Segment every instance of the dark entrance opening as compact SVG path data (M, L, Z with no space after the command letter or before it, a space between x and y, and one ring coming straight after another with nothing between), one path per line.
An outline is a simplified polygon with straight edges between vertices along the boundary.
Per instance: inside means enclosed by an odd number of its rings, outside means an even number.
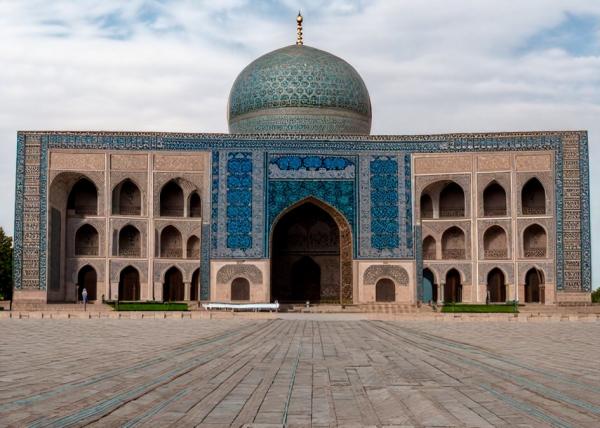
M304 256L293 264L292 269L292 291L291 300L298 301L308 300L312 302L316 302L320 301L321 291L321 270L318 264L310 257Z
M506 291L505 278L503 273L499 268L495 268L488 274L487 289L488 297L490 302L506 302Z
M395 302L395 285L392 279L384 278L379 280L376 284L376 302Z
M91 266L87 265L80 270L78 274L78 301L84 300L82 298L82 292L85 287L89 301L97 300L97 275L95 270Z
M137 270L130 265L121 271L119 285L119 292L118 299L121 300L127 301L140 300L140 287L139 274Z
M163 285L163 301L184 301L184 287L182 274L180 270L175 267L172 267L166 272L165 277L165 281Z
M543 276L542 272L534 268L533 268L528 271L526 275L525 288L525 303L539 303L542 301L541 296L541 289L544 283Z
M458 303L462 301L462 287L461 280L459 272L455 269L451 269L446 275L446 282L444 286L444 301Z
M199 299L199 269L196 269L193 274L192 277L190 293L190 300L193 301L198 301Z
M314 203L308 201L291 210L280 218L274 228L272 237L271 298L280 302L304 302L308 300L312 303L338 303L342 301L341 291L340 230L335 220L328 212Z
M248 279L239 277L234 279L231 284L231 301L250 301L250 285Z

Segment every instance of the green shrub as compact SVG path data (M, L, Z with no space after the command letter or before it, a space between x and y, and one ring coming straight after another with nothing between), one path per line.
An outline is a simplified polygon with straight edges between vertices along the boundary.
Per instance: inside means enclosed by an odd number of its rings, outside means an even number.
M513 303L501 304L491 304L487 305L481 304L458 304L446 303L442 308L441 312L446 313L518 313L518 309L516 309Z
M148 302L106 302L118 311L188 311L188 307L186 303L166 303L150 301Z
M600 303L600 288L599 288L594 291L593 290L591 297L592 295L592 302L595 303Z

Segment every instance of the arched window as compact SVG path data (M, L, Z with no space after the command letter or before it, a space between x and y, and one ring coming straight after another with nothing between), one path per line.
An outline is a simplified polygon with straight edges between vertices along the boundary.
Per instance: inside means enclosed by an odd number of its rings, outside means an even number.
M433 218L433 203L431 197L427 194L422 194L420 201L420 206L421 218L430 219L428 218Z
M483 239L484 243L484 259L504 259L508 258L507 236L505 230L499 226L495 225L490 227L485 231Z
M123 257L141 257L141 240L140 233L137 228L131 225L127 225L119 231L118 250L118 256Z
M452 269L447 272L446 277L446 281L444 285L444 302L448 302L459 303L462 301L462 286L460 274L456 269Z
M96 272L94 268L88 265L82 267L78 274L78 300L83 300L82 296L82 292L84 288L87 292L87 299L90 301L97 300L97 276Z
M439 215L440 218L455 217L464 217L465 213L465 201L464 192L461 186L454 182L449 182L442 190L440 194L439 205L440 214Z
M503 187L494 181L485 188L483 195L484 216L489 217L499 217L507 215L507 202L506 193Z
M199 299L199 273L200 273L199 269L196 269L193 273L192 277L190 293L190 300L193 301L198 301Z
M170 181L162 188L160 195L160 216L173 217L183 217L184 213L184 206L183 191L179 185L174 181Z
M199 218L202 217L202 212L201 201L200 197L197 192L193 192L190 196L189 201L189 217Z
M377 281L376 286L376 302L395 302L395 285L392 279L384 278Z
M531 268L526 274L524 291L525 303L539 303L543 301L544 276L543 272L535 268Z
M141 194L138 186L129 179L126 179L113 188L112 201L112 211L114 215L122 215L137 216L141 215Z
M89 215L97 215L98 211L98 199L96 186L90 181L88 179L82 178L74 185L69 195L67 203L67 209L75 214L84 216Z
M460 228L453 226L448 229L443 233L442 238L442 259L465 259L466 252L465 247L465 237L464 233Z
M93 226L89 224L85 224L78 229L75 235L75 250L74 252L76 256L97 256L99 253L99 236L97 230Z
M536 178L532 178L523 186L521 195L522 201L522 215L544 215L546 212L546 203L545 190L540 181Z
M199 259L200 257L200 241L198 237L196 236L192 236L188 239L187 243L187 247L186 258L191 259Z
M423 241L423 258L426 260L435 260L436 258L436 242L434 238L430 236L427 236Z
M162 230L160 238L160 245L161 251L160 256L163 258L182 258L182 238L181 234L175 227L171 226L167 226Z
M547 254L547 238L546 231L539 224L532 224L525 229L523 234L524 254L524 258L545 258Z
M184 291L183 277L181 271L176 267L171 267L165 274L165 281L163 285L163 301L183 301L184 299L185 289Z
M497 302L497 303L506 301L506 290L505 277L503 272L499 268L495 268L490 271L487 277L487 296L486 301L491 302Z
M140 282L139 273L133 266L128 266L121 271L120 275L118 300L129 301L133 301L140 300Z
M248 280L240 277L241 278L236 278L232 281L231 286L231 301L246 301L250 300L250 285Z

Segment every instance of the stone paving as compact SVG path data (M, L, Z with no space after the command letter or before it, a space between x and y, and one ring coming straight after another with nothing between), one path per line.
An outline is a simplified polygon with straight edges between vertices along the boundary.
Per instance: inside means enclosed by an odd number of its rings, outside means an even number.
M559 322L525 323L494 322L442 323L419 321L325 321L316 316L302 319L274 320L64 320L0 320L0 426L62 427L67 426L250 426L467 426L472 427L515 426L600 427L600 322Z

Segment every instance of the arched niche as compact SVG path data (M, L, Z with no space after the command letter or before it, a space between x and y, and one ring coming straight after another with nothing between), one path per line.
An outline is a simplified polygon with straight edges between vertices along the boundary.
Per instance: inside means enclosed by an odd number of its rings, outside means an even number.
M141 205L142 207L141 193L139 188L131 179L125 179L118 184L113 190L112 195L112 211L114 215L137 216L141 215Z

